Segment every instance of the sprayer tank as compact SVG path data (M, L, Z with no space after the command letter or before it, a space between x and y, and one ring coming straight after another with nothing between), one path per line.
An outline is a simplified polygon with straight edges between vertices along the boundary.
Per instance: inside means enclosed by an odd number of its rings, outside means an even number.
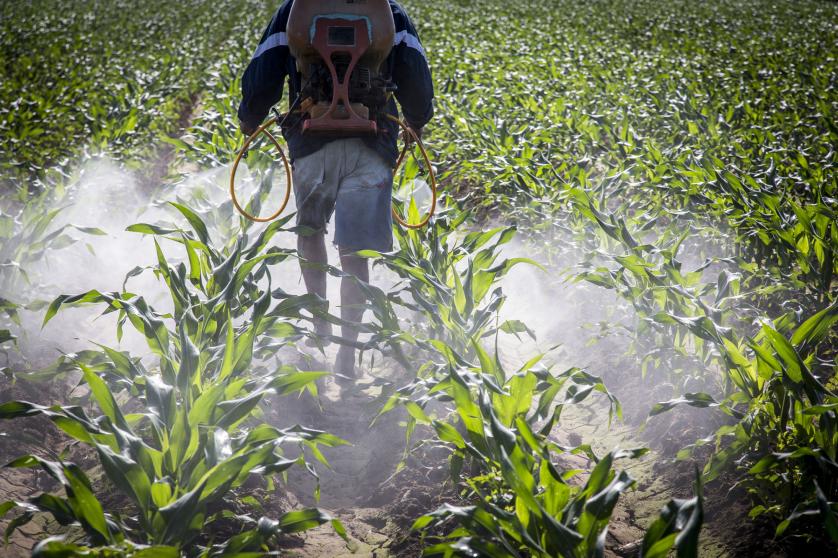
M388 0L296 0L292 7L287 26L288 43L291 54L296 58L299 71L305 74L310 65L322 59L313 44L318 21L322 19L330 20L363 21L369 36L369 46L358 62L376 75L392 49L395 32L395 28L391 9ZM354 27L336 25L329 28L328 40L330 46L336 47L342 45L353 48L358 40L354 35Z

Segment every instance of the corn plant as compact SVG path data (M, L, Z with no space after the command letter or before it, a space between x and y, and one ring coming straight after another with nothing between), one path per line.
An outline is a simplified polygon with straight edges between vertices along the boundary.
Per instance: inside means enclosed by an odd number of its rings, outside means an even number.
M561 0L406 2L422 34L437 85L437 125L427 131L449 189L465 195L475 212L461 224L499 217L542 245L541 261L587 265L578 278L620 293L637 321L611 325L629 333L640 374L675 385L676 397L653 408L658 413L682 403L721 410L727 423L713 440L715 456L704 473L712 477L730 464L753 469L754 515L769 514L786 526L823 518L827 536L834 532L833 442L836 337L832 321L837 265L834 75L838 39L836 3L808 0L792 3L753 1L578 3ZM0 4L0 49L9 63L0 68L0 144L8 155L0 164L3 195L39 208L29 193L61 186L55 178L89 154L109 153L133 168L146 168L149 156L163 168L170 163L158 138L177 149L178 162L198 163L201 168L223 166L239 143L233 107L239 95L238 77L272 8L259 0L192 1L175 7L156 1L126 3L132 9L103 12L98 2L73 0L69 9L55 10L50 0ZM439 248L407 233L400 236L400 255L374 256L403 277L402 288L387 292L366 286L375 320L366 349L384 349L426 382L444 378L452 353L467 367L480 360L472 342L500 332L527 333L524 323L495 323L492 310L504 302L494 285L482 291L497 265L457 253L458 233L448 233ZM62 304L97 300L145 332L168 330L169 349L159 348L161 365L144 371L176 383L181 323L202 356L225 344L228 330L253 337L255 361L235 373L269 376L259 367L275 353L267 333L286 340L307 334L295 324L304 312L325 312L322 302L275 292L267 303L259 295L271 265L296 256L275 250L240 283L242 297L221 295L228 255L248 247L232 239L220 260L176 228L158 235L179 242L187 252L184 262L155 269L179 293L174 318L122 293L93 294ZM69 357L29 377L78 372L81 363L101 376L118 398L146 393L114 371L114 362L103 349ZM11 344L22 300L0 289L0 343ZM254 327L249 309L259 303L270 306ZM229 203L218 210L216 226L231 222ZM683 264L685 252L708 261L698 266ZM247 362L251 343L245 339L236 362ZM472 252L482 251L508 233L502 232ZM211 222L211 206L194 213ZM51 552L60 553L62 542L51 541ZM109 41L115 30L125 41Z
M439 441L451 448L450 463L452 480L464 487L467 499L475 502L469 507L446 506L417 520L413 529L437 528L453 520L456 524L442 542L425 547L424 555L549 556L593 556L603 548L608 523L620 494L635 482L625 472L617 473L611 468L614 458L641 456L646 450L611 453L599 461L586 443L574 448L561 448L548 438L566 405L584 401L592 392L601 392L609 399L609 414L621 415L620 405L597 377L575 367L557 375L539 364L545 355L536 356L514 374L507 374L496 352L492 357L481 344L486 337L532 332L521 322L498 323L497 314L505 298L498 284L507 271L519 263L535 263L522 258L499 261L499 247L510 240L515 231L510 228L471 233L457 239L454 229L467 218L450 210L439 218L428 232L398 232L399 250L391 255L363 252L397 273L411 288L384 292L370 288L373 312L378 320L372 340L388 339L417 349L411 360L414 366L426 359L413 380L392 392L379 413L379 417L401 405L408 412L407 440L419 423L433 428ZM582 491L567 482L574 473L560 473L552 454L566 452L581 453L598 462ZM392 307L400 305L409 311L404 320L418 323L407 332L388 338L387 333L396 332L401 320Z
M270 14L271 8L256 0L234 0L221 6L197 2L176 6L163 2L132 2L123 10L104 12L96 2L75 0L66 12L54 13L50 1L2 6L0 42L4 57L22 62L3 67L0 92L4 108L0 114L3 151L10 155L0 163L0 181L27 196L32 178L44 178L57 168L63 171L74 168L79 158L104 153L125 161L130 168L148 170L147 162L161 156L160 137L178 136L208 84L208 76L213 76L226 66L241 66L251 52L250 45ZM109 37L117 30L125 40L115 44ZM194 24L204 30L196 36L189 31ZM42 187L51 188L47 177ZM155 22L146 26L137 22Z
M688 499L673 498L663 507L658 517L648 528L643 539L640 554L640 558L663 558L670 555L670 550L674 547L677 551L677 558L696 558L698 554L698 539L704 516L703 488L700 474L696 470L695 497Z
M639 242L624 219L600 210L589 194L577 189L574 193L581 212L629 253L611 256L620 268L585 272L580 277L617 291L633 304L642 318L670 332L670 339L683 339L683 350L698 353L704 365L717 367L722 377L721 399L704 392L685 393L682 397L654 405L650 414L657 415L683 403L696 407L717 407L736 421L717 430L714 454L704 469L706 480L712 480L736 461L751 477L751 492L758 503L751 511L752 518L767 513L784 518L777 526L777 534L784 533L792 521L806 515L820 515L827 535L835 540L834 513L836 461L835 394L826 384L834 375L834 367L818 356L834 335L833 325L838 321L838 301L798 323L794 315L787 315L773 323L764 323L755 334L740 334L740 324L731 318L732 310L720 310L725 301L737 299L739 278L723 271L717 283L700 283L700 274L691 281L685 280L676 257L678 247L662 250ZM709 294L715 295L715 303L704 302Z
M4 513L17 506L24 512L10 523L9 531L30 520L35 512L48 512L62 525L80 523L92 548L109 547L116 551L145 546L166 547L165 552L212 556L232 556L246 550L260 550L273 538L332 520L326 513L312 509L287 513L278 519L245 520L238 534L226 541L215 541L211 535L213 523L226 520L236 491L252 474L270 476L299 463L311 469L305 460L306 450L326 464L317 446L335 446L344 442L326 433L297 426L282 429L255 421L259 403L269 394L282 395L307 389L313 391L323 372L303 372L268 360L287 339L297 337L297 328L287 321L298 318L300 310L320 301L271 292L269 266L287 258L289 254L266 247L272 235L282 228L282 221L262 231L251 244L244 234L230 251L214 249L203 221L187 207L174 204L191 225L192 231L139 224L129 230L171 238L184 248L185 261L172 265L155 239L158 261L152 270L167 286L174 313L162 316L140 296L128 292L108 293L93 291L74 296L61 295L46 309L45 324L65 305L103 304L106 312L117 312L119 334L127 322L143 335L156 361L152 368L128 354L106 347L78 355L71 363L80 371L95 408L94 414L78 406L45 406L18 400L0 405L0 419L40 415L48 417L61 431L95 451L105 477L130 504L130 512L104 510L94 492L91 477L75 464L28 455L14 460L7 467L41 467L65 488L66 497L43 493L21 504L4 503ZM297 459L284 458L282 446L296 443L304 450ZM44 552L59 551L63 542L43 542ZM272 296L281 300L271 308Z
M78 241L73 232L89 235L104 235L103 230L93 227L82 227L71 224L58 224L57 219L69 203L63 186L57 185L54 190L41 193L15 211L16 204L9 204L8 214L6 208L0 209L0 294L0 346L4 350L17 341L20 325L20 311L39 308L44 301L23 294L32 284L29 272L32 265L48 257L52 251L67 247Z
M417 520L412 528L423 530L449 523L445 541L425 547L424 555L547 556L594 556L603 551L609 521L620 494L635 483L625 471L618 473L611 468L615 459L642 456L647 450L611 453L598 460L588 444L573 448L560 447L548 435L559 422L562 410L567 405L582 402L594 391L603 392L611 402L609 412L621 412L618 404L599 379L579 369L570 369L558 375L538 365L543 355L535 357L514 374L506 374L496 355L493 359L474 340L474 346L480 362L466 367L464 358L447 349L450 360L445 370L428 379L419 379L396 393L390 402L401 401L413 421L433 427L439 440L451 448L451 477L466 487L466 498L475 504L467 507L446 506ZM568 452L582 453L597 463L582 488L568 481L577 471L559 471L554 455ZM426 411L432 401L454 403L453 413L435 419ZM471 476L461 476L466 463ZM562 392L565 399L555 401Z
M453 207L439 212L426 231L396 230L398 249L386 254L366 250L358 253L395 273L402 281L387 293L374 287L363 286L370 300L369 307L376 319L372 343L396 346L403 342L410 344L418 340L423 342L433 340L470 354L473 339L491 335L499 329L515 333L529 331L522 323L514 321L497 324L497 313L505 299L497 283L515 266L521 264L538 265L528 258L502 258L501 247L513 238L516 230L510 226L459 235L458 228L470 218L469 212Z

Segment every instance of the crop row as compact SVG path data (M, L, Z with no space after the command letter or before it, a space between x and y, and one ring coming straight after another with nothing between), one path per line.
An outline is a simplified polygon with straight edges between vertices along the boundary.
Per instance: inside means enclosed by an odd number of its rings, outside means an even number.
M60 373L80 372L89 392L85 405L44 406L20 400L0 404L0 418L9 419L41 415L96 454L99 467L86 471L72 462L25 454L6 467L42 467L64 492L36 494L26 502L4 502L2 512L20 511L8 525L7 533L29 522L36 513L49 513L60 525L81 525L84 540L46 539L35 548L35 556L84 555L106 552L113 556L243 556L268 550L276 538L329 521L345 537L343 526L315 508L255 520L236 511L248 497L240 487L253 475L269 477L300 464L312 470L304 455L325 463L318 447L344 443L332 435L298 426L283 429L260 421L260 402L269 395L316 389L315 382L324 373L299 371L281 362L280 348L312 335L303 325L315 315L340 324L340 318L325 314L326 302L312 295L293 296L271 286L271 273L294 262L296 253L270 246L288 218L260 230L242 230L234 243L216 249L211 238L220 234L187 206L173 204L190 229L142 223L129 227L132 232L154 236L158 259L151 271L167 286L172 312L160 313L137 293L93 291L55 299L45 311L45 323L65 307L94 304L117 314L117 330L131 326L145 337L152 361L104 346L66 358ZM399 235L399 250L389 255L365 253L402 276L407 283L387 292L362 282L374 318L365 327L372 336L361 348L384 352L417 376L393 392L380 413L403 405L410 415L409 433L417 423L432 425L440 442L450 447L451 479L470 490L470 507L446 507L416 521L415 529L456 522L443 541L426 547L426 554L467 555L596 556L602 552L610 518L620 494L634 484L630 475L614 470L615 460L643 456L645 449L611 453L599 459L588 446L561 448L549 437L565 406L579 403L594 393L603 393L617 415L620 406L598 378L576 368L558 374L539 364L545 355L538 355L512 375L483 349L483 337L528 331L522 322L494 323L505 298L497 282L514 266L531 263L521 259L500 260L499 248L513 237L513 229L498 229L457 238L456 233L469 214L452 210L441 216L429 232ZM674 546L694 553L702 511L700 498L673 502L646 536L644 556L657 556ZM557 470L557 455L580 452L598 463L583 485L569 480L579 472ZM99 498L103 475L120 496L106 507ZM184 252L178 259L165 256L159 242L173 243ZM284 447L300 444L300 458L286 458ZM454 406L448 410L425 411L433 400ZM688 522L673 522L675 516L692 517ZM216 532L235 533L220 539Z
M539 247L545 259L572 266L571 276L617 292L634 312L629 358L636 363L635 383L650 379L671 384L678 397L651 408L653 416L682 403L726 414L704 471L707 482L727 470L743 480L753 497L751 516L771 516L780 535L795 524L803 536L838 539L836 528L835 447L836 310L838 266L836 121L838 60L835 4L821 3L622 3L546 6L540 1L505 6L502 18L493 3L466 5L450 2L444 18L427 9L429 35L438 37L436 74L441 80L444 127L435 139L443 147L451 182L469 194L471 202L490 213L500 206ZM815 515L823 529L808 522Z
M20 191L22 199L38 188L49 173L54 181L91 155L107 154L125 161L130 168L146 171L153 165L164 138L178 134L201 94L208 90L208 79L232 54L237 61L245 58L272 10L264 1L236 0L222 3L193 0L173 4L166 2L75 0L58 4L49 0L14 2L0 5L0 85L0 147L5 155L0 163L0 183L5 191Z
M755 498L752 514L776 517L779 532L816 515L832 538L836 538L835 317L838 235L836 164L836 5L827 2L587 3L529 1L510 4L484 0L408 5L430 54L438 89L438 125L431 132L445 180L484 213L502 208L541 249L544 260L579 263L578 278L620 293L636 314L632 349L639 383L648 374L671 383L680 397L652 408L655 415L681 403L724 411L728 422L716 435L704 479L738 467ZM225 165L238 143L233 109L248 48L270 10L255 1L240 10L188 4L125 25L125 14L107 10L107 30L127 28L110 65L102 62L104 34L92 28L94 1L53 21L21 6L2 8L26 24L3 32L3 55L26 63L5 65L3 136L15 158L5 169L31 177L77 153L88 142L135 162L147 157L148 141L164 133L184 158L206 165ZM394 306L407 298L369 290L378 326L376 342L398 361L407 352L420 351L429 363L391 403L405 405L415 421L429 423L454 450L452 463L474 458L499 485L470 484L477 507L438 514L463 520L448 550L472 534L492 545L531 545L509 533L537 532L535 551L551 552L554 531L541 531L545 495L565 491L540 472L554 449L546 439L528 439L528 420L540 421L543 414L500 412L514 377L535 383L532 397L585 382L600 385L585 373L547 374L527 369L509 378L478 345L502 297L491 286L505 273L475 255L465 277L453 272L453 261L480 248L471 236L459 257L445 256L446 234L467 222L465 216L439 222L426 236L405 236L395 255L373 255L409 282L412 293L423 293L409 307L431 325L406 337ZM548 516L565 518L580 533L579 552L597 548L590 538L602 525L564 506L576 501L569 494ZM441 394L456 401L463 431L454 432L425 413L422 405ZM181 107L202 85L213 93L201 96L202 109L182 138L176 124ZM55 29L64 30L71 50L86 53L69 60L53 43ZM124 77L113 68L137 68L138 91L127 95ZM9 237L21 230L47 231L22 219L3 221ZM192 42L176 33L206 19L208 32ZM531 491L536 501L493 498ZM48 122L66 122L66 136L53 134ZM167 69L155 63L162 55L156 48L170 49ZM507 323L506 330L524 334L526 325ZM15 307L3 308L12 320ZM499 522L491 525L482 510Z

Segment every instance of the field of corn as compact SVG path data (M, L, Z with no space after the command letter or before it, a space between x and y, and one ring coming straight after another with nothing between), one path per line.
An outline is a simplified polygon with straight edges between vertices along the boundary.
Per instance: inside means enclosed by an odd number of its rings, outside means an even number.
M445 192L431 226L416 232L396 228L393 253L364 252L374 263L376 281L359 283L369 299L361 339L364 397L336 399L327 366L334 349L312 332L314 317L341 325L337 304L303 293L290 213L264 227L238 218L223 188L241 139L235 115L242 72L278 3L259 0L33 0L0 4L0 489L1 555L42 557L475 556L499 557L838 556L838 3L825 0L638 0L405 1L428 53L436 87L436 114L425 135ZM269 152L256 150L248 157L250 209L273 208L280 194ZM408 164L400 179L416 178L422 164Z

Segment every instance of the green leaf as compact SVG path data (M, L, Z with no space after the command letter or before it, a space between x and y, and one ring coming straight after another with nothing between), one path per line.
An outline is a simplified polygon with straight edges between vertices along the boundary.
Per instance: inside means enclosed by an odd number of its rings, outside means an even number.
M94 372L88 367L81 363L78 363L83 372L85 380L89 387L94 398L102 411L111 421L115 425L126 430L130 430L116 401L106 383Z
M151 487L151 494L153 502L158 508L162 508L170 504L173 494L171 484L166 480L157 480Z
M194 520L200 515L200 496L203 490L203 484L200 484L192 490L184 494L175 501L159 510L165 522L165 527L160 539L160 543L167 544L186 545L195 533L191 533Z
M10 330L6 329L0 329L0 344L10 341L13 341L17 338L13 335L12 335Z
M187 220L198 236L199 240L206 245L210 245L209 233L205 224L199 216L186 206L175 202L169 202L169 204L176 208Z
M167 228L149 224L139 223L130 226L126 228L126 232L131 232L144 234L164 236L178 232L178 229L171 228Z
M832 508L832 506L816 481L814 483L816 494L816 498L822 521L823 521L826 531L833 543L838 544L838 521Z
M656 403L650 411L649 416L655 416L669 410L678 405L685 404L695 407L703 408L720 406L719 404L711 395L704 393L687 393L682 397L663 402Z
M87 526L99 533L104 541L115 542L109 531L102 506L92 491L90 481L80 468L74 464L69 463L63 466L63 472L66 479L68 490L68 501L76 516Z
M832 330L833 326L838 322L838 300L827 308L815 314L798 327L791 339L791 343L795 346L800 353L805 355L810 353Z
M284 533L294 533L304 531L333 520L330 515L323 511L315 508L310 508L302 510L289 512L282 515L277 522L277 527Z

